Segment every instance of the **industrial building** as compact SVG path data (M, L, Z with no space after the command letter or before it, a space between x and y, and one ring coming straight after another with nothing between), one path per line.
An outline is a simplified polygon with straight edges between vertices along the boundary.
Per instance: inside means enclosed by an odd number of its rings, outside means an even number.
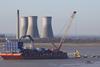
M19 19L20 15L19 14L19 10L17 10L17 18L16 29L16 39L19 39L19 34L20 36L19 31Z
M41 20L43 21L41 21L42 25L42 27L41 38L53 38L54 37L52 27L52 17L50 16L44 16L44 18L43 16Z
M20 31L20 37L21 37L27 34L28 22L28 17L25 17L21 16L20 19L20 29L19 27Z
M39 33L37 25L37 18L39 17L35 16L29 16L28 19L28 24L27 35L29 35L34 38L39 38Z
M39 33L41 33L41 37L39 34L38 26L37 22L38 20L38 16L30 16L26 17L22 16L20 18L19 10L17 10L17 28L16 35L16 39L18 39L23 36L25 35L29 35L33 38L53 38L54 37L52 27L52 17L50 16L46 16L42 17L41 24L42 22L42 29L41 27L42 32Z

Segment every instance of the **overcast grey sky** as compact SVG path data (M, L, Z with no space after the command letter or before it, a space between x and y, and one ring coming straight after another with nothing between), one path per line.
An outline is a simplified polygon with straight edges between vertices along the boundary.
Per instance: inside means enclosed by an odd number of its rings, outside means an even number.
M75 17L74 22L71 27L69 31L68 30L69 35L99 35L100 37L100 0L0 0L0 33L11 33L15 34L16 32L16 10L19 9L20 9L20 12L22 16L33 16L31 15L35 16L39 16L39 21L42 16L52 16L53 18L53 22L52 22L54 34L57 35L61 35L63 32L60 31L63 30L63 26L67 23L68 23L69 19L68 21L70 14L71 16L71 14L75 9L78 12L76 16ZM38 21L39 27L39 29L41 25L40 23L42 22Z

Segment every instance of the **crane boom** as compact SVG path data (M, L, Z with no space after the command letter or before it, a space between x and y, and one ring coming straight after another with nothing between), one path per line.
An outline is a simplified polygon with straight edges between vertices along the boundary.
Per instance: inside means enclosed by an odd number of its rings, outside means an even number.
M64 31L64 35L65 33L66 31L67 33L70 28L73 22L73 20L77 12L75 11L74 10L71 16L69 21L69 25L67 26L66 27ZM63 41L64 43L64 36L61 38L61 39L58 49L59 51L62 46Z

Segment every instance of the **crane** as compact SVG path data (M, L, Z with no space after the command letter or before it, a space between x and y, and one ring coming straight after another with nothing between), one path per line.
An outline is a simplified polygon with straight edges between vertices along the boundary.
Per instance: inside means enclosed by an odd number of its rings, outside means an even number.
M78 11L73 11L72 15L70 16L69 25L65 27L64 33L65 35L66 31L67 33L70 28L73 22L73 20L77 12ZM64 35L61 39L59 46L57 50L61 50L59 49L61 48L64 41Z

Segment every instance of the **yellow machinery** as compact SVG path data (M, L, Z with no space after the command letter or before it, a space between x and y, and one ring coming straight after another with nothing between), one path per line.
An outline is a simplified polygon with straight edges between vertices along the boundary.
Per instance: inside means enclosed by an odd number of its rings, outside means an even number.
M80 58L81 56L79 51L77 50L75 50L74 55L75 58Z

